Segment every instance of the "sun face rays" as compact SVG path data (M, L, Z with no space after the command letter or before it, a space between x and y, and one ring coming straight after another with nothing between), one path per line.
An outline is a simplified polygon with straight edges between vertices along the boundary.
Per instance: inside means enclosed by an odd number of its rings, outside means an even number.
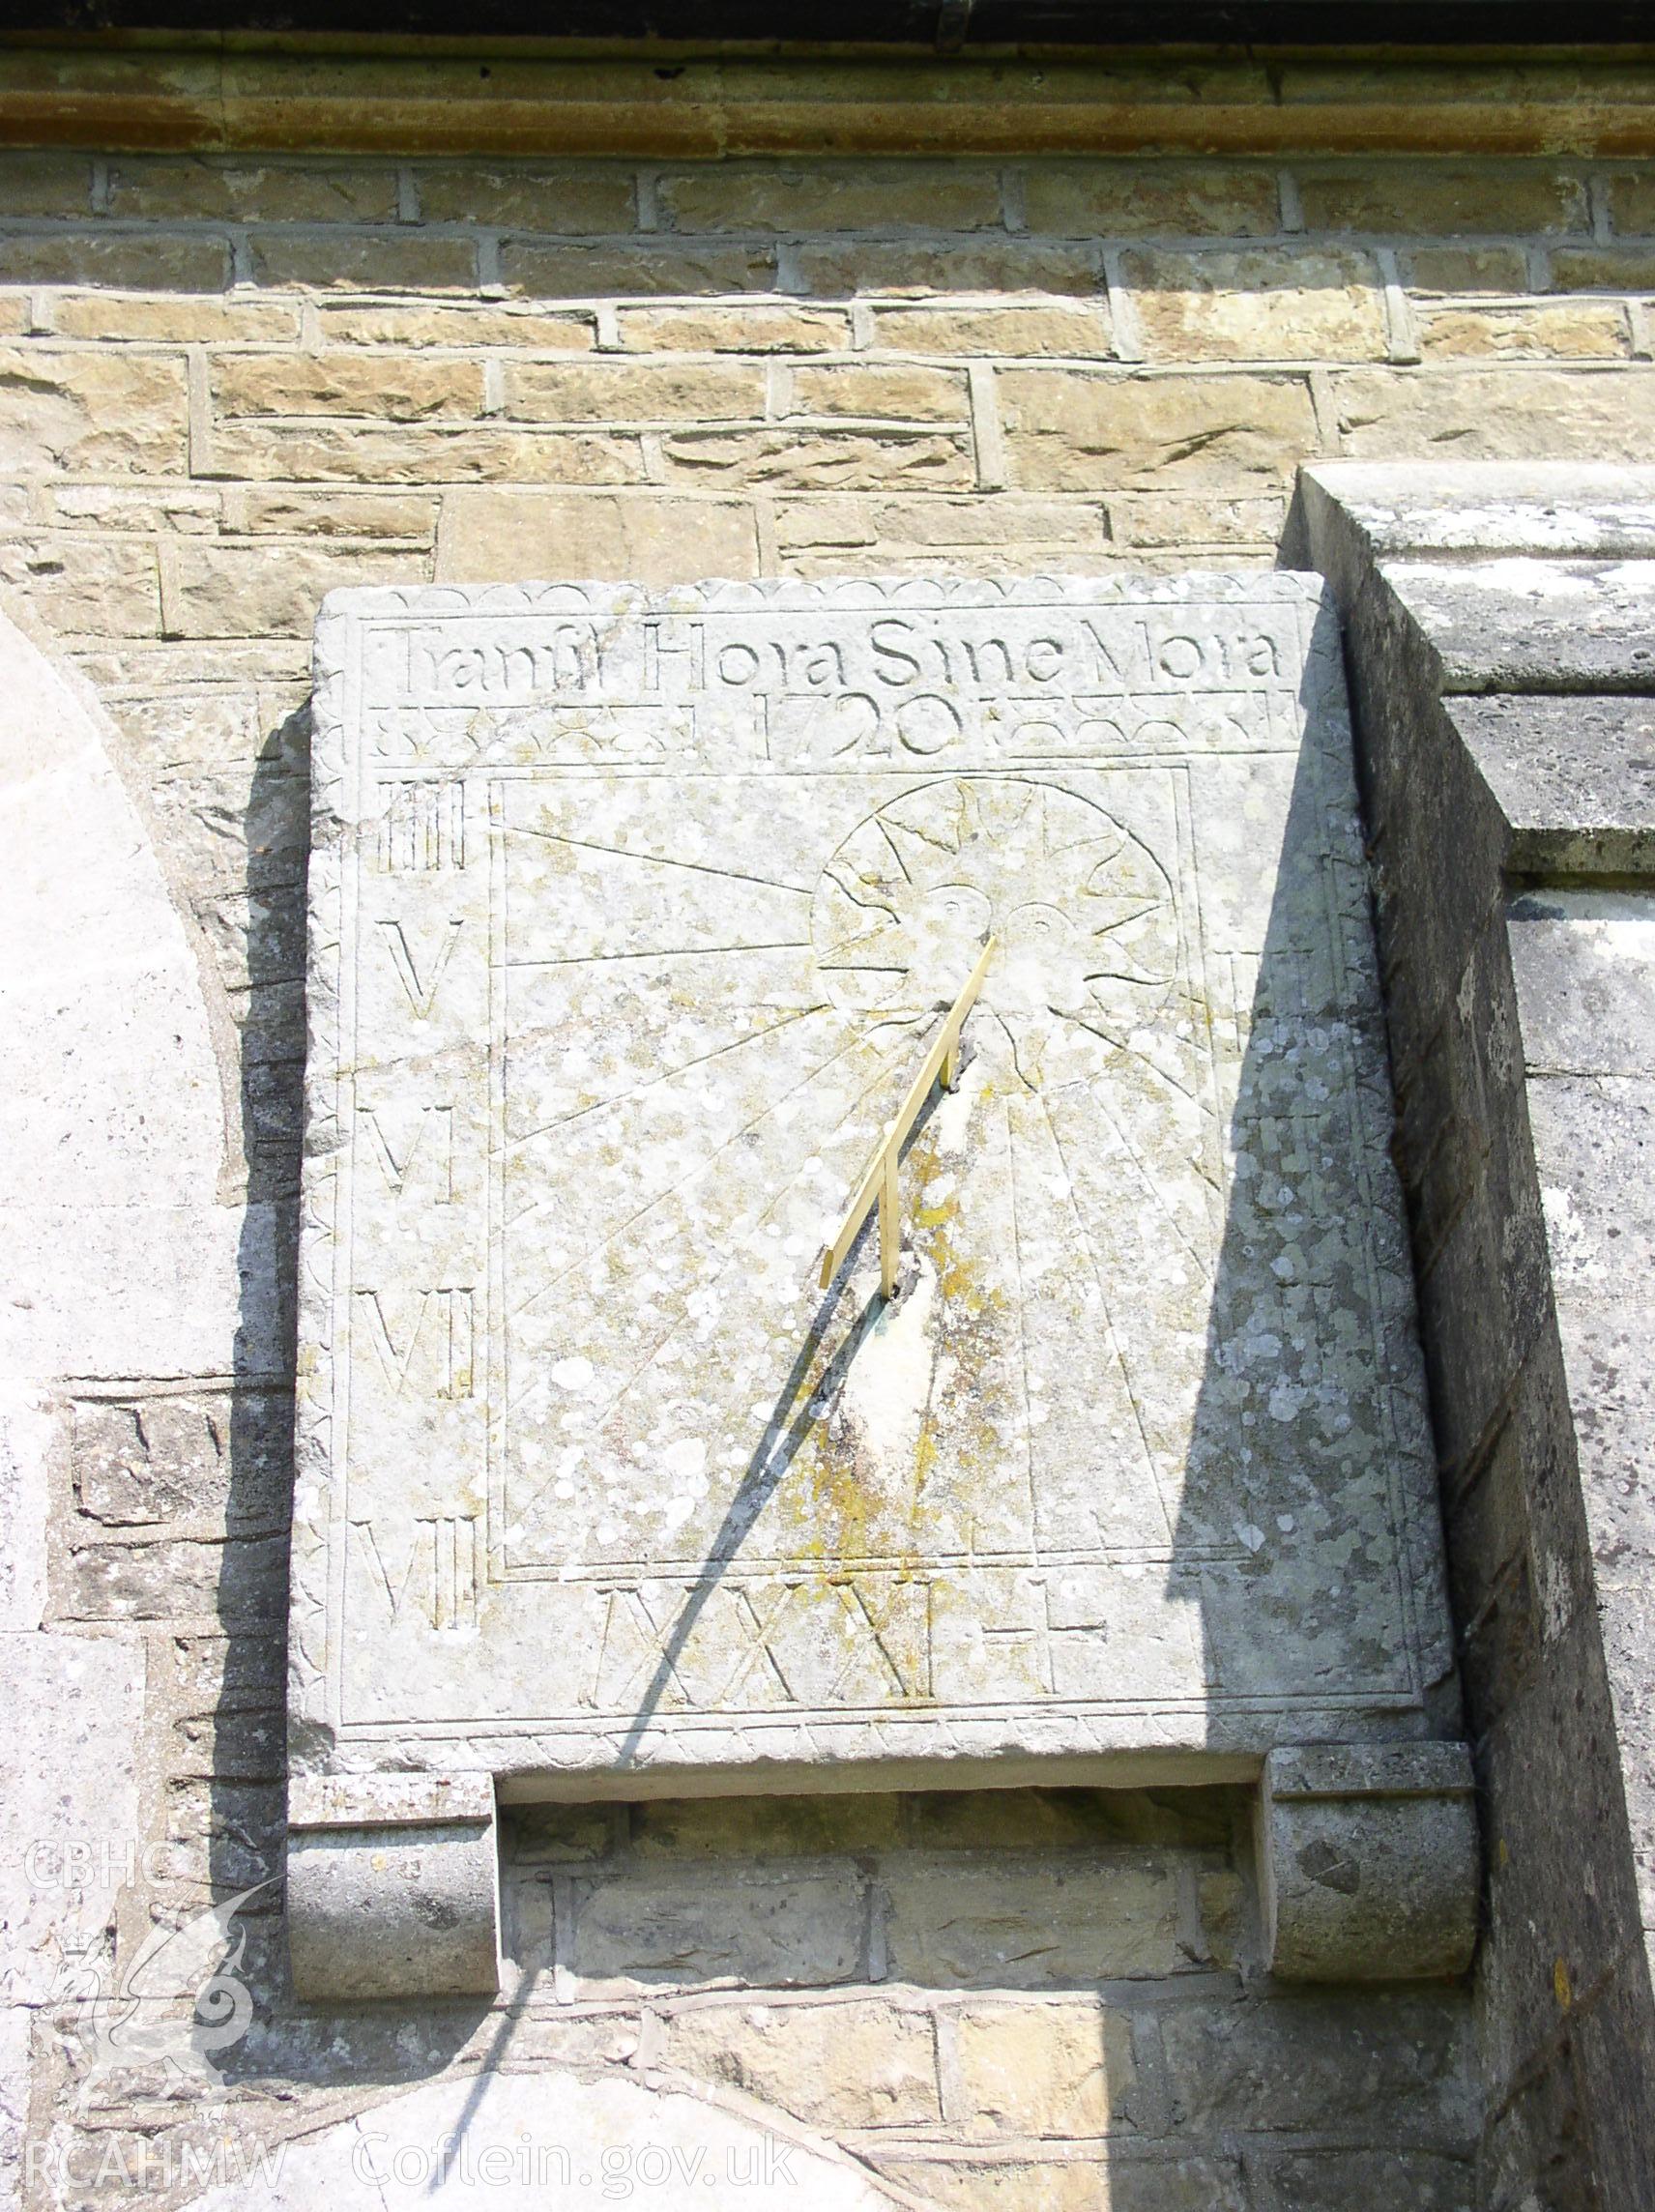
M1102 1150L1118 1178L1141 1175L1135 1128L1199 1113L1193 1096L1126 1041L1175 988L1176 930L1171 885L1142 838L1086 794L1034 776L942 776L903 789L876 777L798 790L791 780L652 783L524 788L504 827L507 924L499 970L508 1105L495 1175L507 1238L537 1254L533 1278L506 1266L508 1557L521 1569L551 1572L559 1561L692 1563L728 1535L733 1502L786 1429L785 1473L738 1537L751 1556L822 1559L942 1553L1014 1558L1165 1544L1171 1523L1157 1481L1168 1448L1146 1403L1142 1347L1107 1291L1112 1257L1089 1245L1072 1155ZM865 1255L854 1254L836 1310L813 1287L822 1240L991 927L1004 940L972 1024L973 1065L916 1132L904 1172L913 1187L911 1295L882 1323ZM1195 1259L1183 1211L1170 1227ZM763 804L763 830L733 811Z

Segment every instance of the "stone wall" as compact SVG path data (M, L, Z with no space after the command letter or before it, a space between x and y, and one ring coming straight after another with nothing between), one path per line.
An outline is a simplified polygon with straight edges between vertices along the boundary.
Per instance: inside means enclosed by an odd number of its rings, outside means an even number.
M226 2104L163 2069L99 2077L77 2116L76 1967L131 1961L149 1934L280 1872L291 1211L298 1165L308 631L322 592L351 582L552 573L633 576L1268 564L1296 464L1315 455L1637 457L1654 421L1655 169L1628 162L828 161L684 166L73 155L55 150L0 156L0 571L12 607L91 680L115 723L106 742L193 943L222 1081L226 1141L214 1197L244 1223L241 1295L221 1292L186 1357L140 1346L56 1369L28 1462L50 1477L43 1604L11 1616L52 1683L82 1667L127 1761L119 1789L38 1815L47 1840L112 1851L72 1954L45 1900L11 2025L34 2045L15 2129L60 2153L16 2186L28 2204L131 2201L135 2172L182 2201L166 2143L310 2135L418 2083L507 2069L712 2084L845 2149L899 2201L1060 2207L1465 2205L1477 2125L1466 2076L1466 1991L1286 1994L1257 1972L1253 1870L1225 1800L1027 1796L516 1816L508 1850L514 1986L489 2016L305 2018L290 2008L271 1891L246 1912L256 2028L230 2055ZM159 1096L180 1063L159 1033L146 1068ZM36 1859L46 1888L81 1864ZM146 1848L126 1863L128 1806Z
M1487 2192L1493 2202L1638 2203L1645 2194L1655 2077L1646 1611L1654 1562L1644 1507L1646 1325L1640 1273L1650 1106L1648 875L1655 817L1646 758L1655 720L1648 637L1655 601L1655 472L1541 466L1464 472L1332 466L1302 479L1306 548L1333 581L1346 613L1399 1110L1397 1155L1409 1204L1468 1716L1483 1786L1489 1852L1488 1921L1477 1970Z

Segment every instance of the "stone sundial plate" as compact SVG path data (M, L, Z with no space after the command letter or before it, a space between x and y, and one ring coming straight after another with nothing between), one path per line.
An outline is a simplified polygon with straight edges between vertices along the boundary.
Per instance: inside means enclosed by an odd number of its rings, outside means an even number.
M731 1787L757 1773L918 1774L937 1761L1259 1756L1274 1742L1413 1730L1445 1656L1433 1494L1335 618L1314 579L1205 576L1151 582L715 584L662 592L576 584L342 593L318 630L293 1717L301 1768L488 1770L508 1788ZM900 1296L882 1302L873 1224L828 1293L816 1285L823 1244L989 932L998 951L967 1028L963 1078L920 1120L901 1168L908 1243Z

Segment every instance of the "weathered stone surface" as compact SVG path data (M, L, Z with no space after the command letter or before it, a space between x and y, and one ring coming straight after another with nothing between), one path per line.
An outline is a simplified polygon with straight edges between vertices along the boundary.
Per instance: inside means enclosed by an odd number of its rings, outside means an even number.
M807 2205L811 2212L887 2212L889 2196L829 2141L796 2129L781 2137L750 2113L718 2110L676 2083L656 2091L630 2078L589 2081L560 2068L528 2075L494 2074L428 2084L289 2146L255 2178L217 2186L191 2200L203 2212L537 2212L557 2196L637 2197L655 2212L696 2212L717 2201Z
M1623 359L1631 353L1631 330L1624 305L1592 301L1481 308L1459 307L1433 312L1421 320L1421 350L1424 358L1578 359Z
M1259 1847L1266 1963L1283 1979L1347 1982L1458 1975L1468 1965L1477 1932L1478 1843L1469 1752L1463 1746L1425 1744L1357 1747L1329 1745L1270 1753L1260 1803Z
M1432 562L1387 564L1385 580L1439 656L1444 691L1571 692L1606 693L1655 688L1655 562L1604 564L1512 558L1463 566Z
M1576 693L1557 696L1503 695L1454 698L1447 716L1500 810L1507 828L1509 863L1514 872L1534 876L1641 874L1655 864L1655 698L1632 695L1604 697Z
M485 1777L450 1782L415 1777L301 1779L290 1789L286 1870L288 1941L295 1991L306 2002L493 1994L499 1982L499 1886L493 1794Z
M1466 1677L1488 1822L1488 1925L1478 1952L1480 2059L1492 2099L1479 2168L1479 2202L1581 2205L1635 2200L1647 2172L1655 2037L1645 1934L1651 1896L1645 1446L1648 1332L1639 1295L1653 1230L1645 1195L1650 1124L1641 900L1588 888L1590 878L1646 875L1655 844L1648 763L1653 723L1636 617L1619 622L1618 657L1543 619L1525 651L1509 588L1515 575L1536 609L1567 605L1586 623L1642 573L1655 541L1655 472L1530 463L1497 468L1319 466L1304 485L1311 540L1350 615L1371 811L1384 840L1409 840L1408 884L1457 899L1468 878L1495 904L1474 949L1438 926L1430 896L1381 900L1380 930L1404 1080L1420 1062L1421 1007L1434 1006L1442 1073L1429 1088L1469 1103L1475 1137L1421 1219L1446 1223L1423 1285L1422 1314L1447 1483L1452 1577L1465 1626ZM1605 659L1624 692L1438 698L1442 653L1469 625L1422 579L1403 618L1390 579L1401 564L1446 551L1486 560L1506 601L1505 676L1533 684L1594 684ZM1506 870L1547 886L1510 896ZM1455 761L1475 781L1454 789L1440 770ZM1416 1117L1419 1132L1453 1118L1431 1109ZM1408 741L1429 731L1438 756Z
M1030 489L1224 487L1253 492L1265 482L1287 482L1297 459L1316 446L1317 430L1309 391L1294 377L1182 377L1176 385L1158 379L1019 368L999 375L1007 447L1021 483Z
M272 1223L213 1203L225 1153L222 1099L194 957L141 827L105 750L105 727L88 700L11 626L0 620L0 780L6 865L0 871L0 933L16 950L0 986L10 1048L35 1075L0 1095L0 1215L15 1295L0 1306L0 1376L27 1382L70 1375L179 1376L230 1371L242 1280L259 1286ZM248 1298L247 1354L277 1372L269 1280ZM154 1037L166 1037L167 1091L157 1097Z
M1161 2023L1175 2119L1206 2132L1238 2128L1303 2131L1339 2129L1350 2123L1352 2080L1359 2080L1364 2127L1407 2129L1417 2137L1440 2131L1456 2140L1472 2103L1471 2052L1465 2015L1423 1994L1374 1993L1363 2006L1353 2009L1330 1994L1263 2006L1225 2000L1169 2008Z
M295 1756L300 1771L408 1766L517 1778L582 1772L606 1790L700 1768L885 1775L973 1760L1249 1757L1300 1733L1361 1736L1416 1727L1445 1664L1434 1498L1390 1133L1335 633L1304 580L1211 578L1154 585L529 587L343 596L319 643L304 1354L293 1619ZM824 1237L989 931L1000 932L965 1074L908 1152L911 1288L886 1308L866 1237L825 1299L814 1282ZM1076 1935L1023 1952L1010 1935L999 1966L1046 1978L1081 1971ZM1156 1895L1136 1957L1113 1971L1176 1966L1172 1897ZM617 1944L585 1963L604 1912L580 1915L582 1971L608 1971ZM919 1913L899 1905L892 1942L924 1948ZM979 1930L970 1978L994 1970Z
M1088 1855L1069 1865L973 1865L944 1868L932 1859L891 1863L883 1876L890 1915L886 1938L891 1970L898 1978L932 1987L1051 1988L1081 1985L1120 1976L1175 1973L1189 1962L1181 1945L1176 1870L1165 1860L1130 1856L1101 1864Z
M1404 161L1351 163L1307 168L1297 178L1305 222L1312 228L1383 235L1585 231L1589 223L1584 178L1542 163L1503 166L1483 162L1444 165L1414 159Z
M1564 888L1522 894L1510 904L1508 923L1525 1065L1531 1075L1597 1073L1615 1077L1655 1073L1655 903L1646 893Z
M916 2127L941 2123L934 2025L928 2013L885 2004L858 2002L809 2006L752 2004L712 2006L676 2012L668 2021L658 2062L738 2089L815 2124L838 2128Z
M775 1988L829 1986L852 1979L861 1960L865 1908L860 1882L847 1864L820 1873L742 1868L732 1878L709 1880L702 1870L577 1878L573 1895L572 1970L595 1984L767 1984Z
M1290 250L1259 248L1230 251L1130 250L1121 256L1121 271L1151 360L1376 360L1384 358L1386 339L1379 274L1372 255L1298 246Z
M1427 2152L1388 2152L1381 2150L1326 2150L1262 2159L1258 2173L1263 2192L1261 2201L1271 2212L1351 2212L1354 2207L1408 2206L1408 2212L1471 2212L1476 2180L1469 2160Z
M1026 2137L1103 2137L1118 2126L1134 2082L1129 2023L1125 2015L1092 1999L1031 2004L997 2004L965 2008L953 2024L960 2092L967 2108L968 2123L990 2133Z
M1093 2152L1065 2160L1014 2155L996 2158L959 2153L875 2154L871 2161L878 2171L913 2193L922 2202L947 2208L947 2212L1022 2212L1036 2205L1040 2212L1234 2212L1252 2211L1239 2165L1234 2158L1121 2156L1112 2143L1102 2157Z
M131 1877L138 1819L135 1751L143 1662L137 1647L125 1642L59 1634L0 1634L0 1686L13 1746L7 1789L0 1795L0 1973L8 2001L46 2003L66 1960L103 1965L116 1897Z

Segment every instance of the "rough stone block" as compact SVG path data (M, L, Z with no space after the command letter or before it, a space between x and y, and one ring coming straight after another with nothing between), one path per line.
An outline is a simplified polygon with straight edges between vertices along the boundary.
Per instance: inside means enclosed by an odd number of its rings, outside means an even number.
M644 307L621 307L617 316L623 345L635 352L746 352L766 354L808 354L846 351L850 342L850 318L844 310L772 302L757 301L736 305Z
M426 548L434 541L440 503L436 493L311 492L252 486L239 492L233 501L236 530L248 534L354 539L392 540Z
M951 241L856 239L841 243L808 239L794 250L801 289L822 297L968 292L1095 295L1103 289L1101 259L1095 247L1049 240L965 235Z
M1229 1848L1241 1794L1222 1790L1180 1789L1164 1792L1127 1790L1052 1788L1022 1790L929 1790L907 1799L913 1844L930 1851L1002 1849L1023 1851L1132 1845L1208 1850Z
M31 478L47 471L180 476L187 467L187 425L184 365L171 358L31 346L0 347L0 372L9 399L0 425L0 465L8 473Z
M500 255L502 279L511 291L533 298L624 298L678 294L765 292L775 286L774 249L762 245L657 240L634 246L622 243L547 243L513 237L502 241Z
M1414 247L1404 251L1401 258L1404 279L1412 291L1427 294L1524 293L1529 285L1525 250L1519 245L1442 245Z
M709 1882L705 1869L659 1870L580 1879L575 1883L570 1962L577 1975L598 1984L754 1985L783 1988L827 1986L851 1980L860 1968L865 1910L861 1880L848 1864L828 1872L769 1875L746 1867L727 1880Z
M519 350L534 353L587 352L595 345L593 316L576 311L547 312L506 305L475 303L424 303L405 305L343 305L323 300L313 307L323 345L461 349Z
M1508 360L1580 359L1625 359L1632 353L1631 332L1624 306L1614 304L1583 301L1479 308L1457 307L1431 312L1420 320L1420 345L1424 358L1495 358Z
M757 2098L814 2126L839 2130L939 2126L942 2120L933 2021L928 2013L877 2002L837 2002L830 2004L724 2004L675 2011L667 2017L658 2062Z
M206 232L90 231L83 233L57 231L9 235L0 240L0 256L7 283L108 287L135 291L208 293L222 290L230 281L231 258L228 239Z
M503 1853L507 1864L512 1871L525 1867L588 1863L607 1856L624 1834L628 1813L624 1807L551 1805L512 1807L503 1819Z
M788 412L794 415L873 417L912 421L964 422L969 417L971 407L964 374L915 365L863 364L858 363L798 367L792 372L792 404Z
M66 633L99 631L109 637L158 635L160 627L160 582L153 546L113 537L80 538L30 533L0 543L0 581L42 621Z
M709 573L743 578L758 573L759 556L754 511L747 502L668 496L653 490L633 496L525 491L504 488L450 490L444 498L436 574L441 581L486 581L510 573L569 573L659 585L687 580Z
M1175 551L1203 547L1244 548L1264 556L1278 541L1287 506L1286 495L1231 498L1199 494L1150 492L1113 495L1107 506L1112 537L1123 546L1143 546Z
M1171 361L1366 361L1385 357L1386 325L1378 265L1367 254L1300 247L1290 249L1260 248L1220 251L1130 250L1121 256L1121 269L1149 359Z
M1468 1966L1477 1933L1478 1843L1469 1752L1464 1745L1424 1743L1384 1746L1330 1746L1274 1751L1267 1757L1260 1804L1259 1849L1266 1964L1284 1980L1364 1981L1459 1975Z
M165 222L178 219L280 222L389 222L397 215L396 166L390 161L345 165L316 161L249 161L214 157L152 158L123 154L109 164L108 213L125 219Z
M484 391L481 364L471 360L422 358L380 349L363 356L335 351L323 355L270 353L218 355L213 362L210 386L215 410L229 417L352 417L416 422L436 420L475 420L481 411Z
M1001 189L997 170L962 161L872 160L803 167L795 164L708 163L660 177L656 189L666 226L681 232L742 231L788 234L903 229L970 231L1000 226Z
M1354 368L1334 371L1333 395L1344 451L1353 458L1433 456L1447 449L1459 459L1518 460L1537 450L1591 461L1643 459L1648 451L1647 425L1655 397L1655 366L1629 364L1625 368L1534 369L1516 379L1496 369L1435 370L1428 373Z
M1233 492L1259 489L1261 480L1285 485L1296 461L1317 448L1318 434L1307 387L1299 378L1239 376L1163 379L1021 368L1001 371L998 380L1007 449L1019 484L1031 489L1219 487Z
M876 350L935 355L972 355L1016 359L1030 357L1086 358L1110 356L1114 342L1107 301L1092 303L963 306L948 305L874 308L872 344Z
M507 368L505 413L510 418L527 421L624 423L653 421L701 423L764 416L765 373L759 364L666 363L594 360L568 363L514 364Z
M1262 2204L1269 2212L1353 2212L1354 2207L1407 2206L1409 2212L1473 2212L1476 2177L1470 2160L1431 2151L1375 2149L1311 2151L1265 2158L1259 2163L1258 2177L1263 2190Z
M203 1513L222 1513L230 1498L232 1410L228 1395L180 1395L79 1400L73 1409L72 1472L77 1506L88 1517L109 1527L140 1527ZM262 1471L266 1512L271 1504L268 1467Z
M636 439L595 432L560 432L526 428L359 425L319 421L308 423L240 421L220 422L213 436L215 473L257 482L285 480L415 485L503 481L535 484L618 484L643 481L643 458Z
M189 485L162 480L149 482L104 484L65 481L44 487L46 508L54 520L69 528L87 532L158 534L174 532L195 536L214 536L220 527L223 499L216 486Z
M328 226L311 229L259 228L248 236L249 268L254 282L269 288L313 290L469 292L477 289L476 247L472 239L388 228L370 231Z
M975 555L1004 560L1003 548L1028 544L1078 550L1101 545L1107 537L1107 516L1096 501L1044 500L1002 494L992 499L922 492L883 497L856 497L828 494L781 497L776 502L777 546L790 557L838 551L866 560L876 547L886 559L917 558L955 565Z
M840 1795L732 1797L644 1802L633 1809L633 1848L644 1858L690 1857L771 1859L832 1854L862 1854L890 1848L904 1840L915 1801L892 1792Z
M1361 2128L1370 2138L1465 2140L1476 2097L1468 2016L1456 1992L1369 1993L1358 2006L1343 1995L1188 2001L1159 2015L1175 2127L1208 2134L1231 2129L1303 2133L1350 2129L1353 2082L1361 2082Z
M1349 161L1323 168L1307 163L1296 171L1306 228L1397 236L1584 232L1590 225L1584 178L1542 162L1508 165L1492 163L1436 164L1414 159L1380 161Z
M874 2154L875 2169L926 2202L956 2212L1023 2212L1033 2206L1041 2212L1254 2212L1237 2159L1220 2156L1164 2157L1121 2155L1112 2143L1106 2160L1086 2151L1068 2160L1004 2155L993 2160L966 2153Z
M407 574L408 555L397 552L310 544L288 546L279 561L263 545L208 544L189 539L179 546L164 587L164 609L169 634L193 636L303 635L313 627L317 608L327 592L353 582L392 581Z
M1105 2137L1119 2127L1135 2080L1128 2017L1095 1999L966 2007L952 2023L960 2098L966 2126L992 2133L1028 2137Z
M1644 294L1655 290L1655 246L1643 242L1553 249L1550 257L1550 271L1553 287L1559 290L1599 290Z
M91 214L92 161L87 154L56 148L23 149L8 147L0 160L0 217L68 217Z
M296 343L300 335L300 308L297 303L231 297L193 297L186 293L132 294L91 292L58 296L51 309L52 330L63 337L100 340L186 343Z
M891 429L785 428L729 430L677 428L660 441L668 480L780 489L877 489L911 485L959 489L973 483L975 467L964 434Z
M891 1975L898 1979L941 1988L1052 1988L1122 1977L1176 1973L1189 1965L1179 1937L1176 1868L1171 1861L1146 1854L1136 1857L1086 1858L1070 1863L976 1866L926 1858L889 1862L881 1872L890 1909L886 1937Z
M1132 237L1158 234L1187 237L1226 237L1273 232L1279 226L1279 197L1276 171L1266 163L1196 163L1172 160L1100 160L1076 159L1029 165L1024 174L1025 210L1030 230L1069 236Z
M1611 228L1617 233L1655 233L1655 169L1646 163L1611 173L1607 180L1608 210Z
M636 174L629 163L587 162L559 166L531 161L481 163L457 160L418 165L413 173L420 213L423 220L550 234L627 233L636 227Z

